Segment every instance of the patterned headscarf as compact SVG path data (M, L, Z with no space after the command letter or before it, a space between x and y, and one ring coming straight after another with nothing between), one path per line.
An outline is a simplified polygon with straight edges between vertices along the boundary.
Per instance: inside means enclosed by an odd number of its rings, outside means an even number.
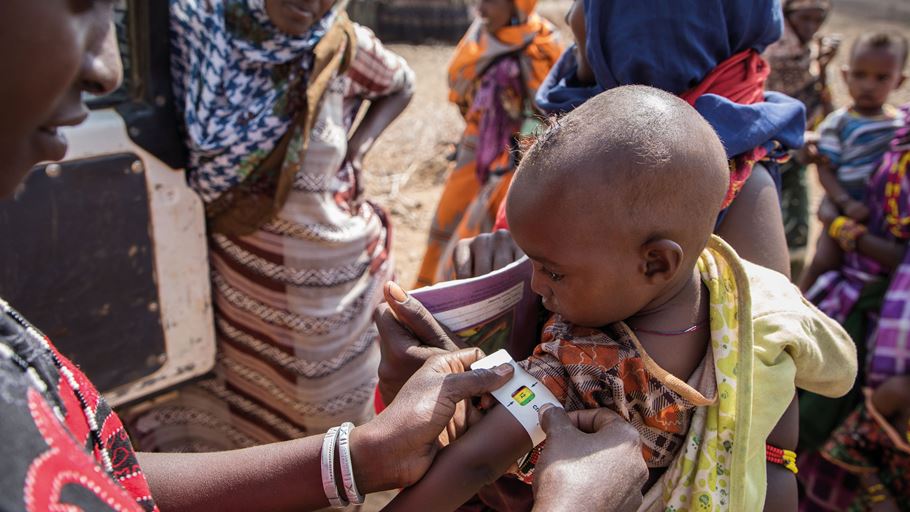
M186 128L190 157L188 166L189 182L206 203L211 202L245 179L271 151L290 127L300 93L313 62L313 50L337 17L338 5L301 36L292 36L280 31L268 18L263 0L171 0L172 74L178 109Z
M538 0L515 0L514 4L518 23L500 28L492 37L485 28L480 19L475 21L458 44L449 67L450 100L465 110L472 99L470 97L476 81L498 57L520 51L522 74L525 79L525 84L532 97L563 50L557 32L551 23L534 12Z

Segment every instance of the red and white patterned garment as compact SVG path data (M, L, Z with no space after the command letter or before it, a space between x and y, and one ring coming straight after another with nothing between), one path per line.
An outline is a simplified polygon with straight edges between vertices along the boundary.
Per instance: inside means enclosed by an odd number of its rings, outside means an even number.
M148 486L128 437L119 419L83 373L38 332L29 326L0 299L0 440L0 462L0 511L21 511L79 510L84 511L157 511ZM100 433L100 442L110 459L112 472L104 470L104 457L93 439L88 414L92 415ZM84 410L79 397L70 382L75 383L88 410Z

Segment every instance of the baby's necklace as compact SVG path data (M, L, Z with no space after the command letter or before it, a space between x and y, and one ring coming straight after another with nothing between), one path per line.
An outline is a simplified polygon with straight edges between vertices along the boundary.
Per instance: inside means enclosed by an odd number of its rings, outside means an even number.
M709 322L707 318L701 321L681 330L670 330L666 331L662 330L653 330L641 328L632 328L633 331L637 333L642 333L668 337L683 335L695 332L699 330Z
M60 373L64 375L70 387L76 396L89 425L91 442L101 455L104 468L109 474L113 476L113 467L109 453L105 448L102 441L101 432L94 413L89 406L87 401L83 395L78 382L72 372L61 361L55 351L51 349L46 337L35 328L22 316L2 299L0 299L0 314L8 315L25 330L26 334L39 342L39 343L51 357L54 364ZM51 383L40 377L37 371L26 361L10 350L8 354L15 364L24 369L33 382L41 391L46 392L52 387ZM62 422L64 417L58 407L54 406L54 412ZM1 346L6 348L6 344Z

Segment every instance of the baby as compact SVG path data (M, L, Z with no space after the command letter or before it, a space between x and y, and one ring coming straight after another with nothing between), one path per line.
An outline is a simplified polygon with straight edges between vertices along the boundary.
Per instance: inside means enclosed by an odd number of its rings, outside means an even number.
M839 326L806 302L784 276L740 260L728 245L711 234L728 186L729 172L724 148L708 123L686 102L668 93L642 86L626 86L603 92L557 122L524 156L508 198L507 215L515 241L534 263L532 286L552 315L532 356L521 364L555 394L568 410L611 407L641 432L643 458L653 470L645 507L687 509L696 502L734 510L761 509L766 485L766 439L788 408L797 385L835 397L849 390L857 371L853 343ZM443 450L421 482L399 494L389 510L452 510L502 474L533 447L529 436L504 407L495 407L463 436ZM512 472L529 482L535 456L531 453ZM769 461L789 464L790 454L772 446L767 452Z
M908 42L904 37L885 33L867 33L860 36L851 47L849 63L842 71L853 103L848 107L839 109L827 116L819 127L818 152L821 158L817 165L820 182L825 192L819 215L844 216L840 222L819 237L815 257L800 282L800 288L806 292L823 272L840 267L842 250L850 250L858 229L868 219L869 211L864 199L867 182L879 163L896 131L902 126L902 118L894 107L886 103L890 94L903 83L905 76L902 71L908 56Z

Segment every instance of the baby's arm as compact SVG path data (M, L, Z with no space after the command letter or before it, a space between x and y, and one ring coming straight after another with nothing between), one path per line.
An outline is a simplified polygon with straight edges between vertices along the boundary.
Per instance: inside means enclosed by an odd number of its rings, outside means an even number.
M826 197L836 206L840 212L856 221L863 222L869 217L869 211L865 204L850 197L850 196L841 185L837 178L836 171L832 165L826 161L821 161L817 165L819 180L825 192Z
M464 503L482 487L493 482L507 471L509 467L533 447L530 437L518 421L503 406L498 405L467 431L463 436L441 451L424 477L414 485L403 490L384 510L391 511L453 511Z
M767 487L764 511L779 512L797 510L798 506L798 496L796 476L792 471L778 464L767 462ZM767 438L767 443L778 448L795 451L798 440L799 411L797 398L795 396L790 405Z

